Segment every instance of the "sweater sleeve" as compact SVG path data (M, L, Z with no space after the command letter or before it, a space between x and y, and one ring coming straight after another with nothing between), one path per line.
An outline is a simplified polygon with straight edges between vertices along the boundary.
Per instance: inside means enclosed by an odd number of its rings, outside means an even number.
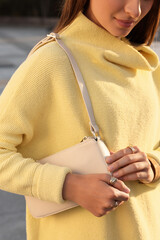
M147 154L148 158L153 165L155 172L155 180L158 180L160 177L160 147L159 145L156 149L149 152L147 152Z
M147 152L146 153L150 162L151 162L152 170L153 168L154 174L155 175L153 180L154 181L149 184L146 184L151 187L156 187L157 185L158 183L159 185L160 179L160 144L156 149L151 151Z
M49 94L51 90L50 81L51 75L49 70L52 59L45 49L47 47L43 47L26 60L18 69L12 77L5 89L0 97L0 189L14 193L29 196L33 196L40 199L53 202L61 203L63 202L62 193L63 184L66 176L71 171L69 168L56 166L48 164L43 165L35 161L35 159L23 157L23 156L18 150L20 146L24 146L32 140L34 136L34 130L36 126L37 117L44 113L45 106L48 102Z

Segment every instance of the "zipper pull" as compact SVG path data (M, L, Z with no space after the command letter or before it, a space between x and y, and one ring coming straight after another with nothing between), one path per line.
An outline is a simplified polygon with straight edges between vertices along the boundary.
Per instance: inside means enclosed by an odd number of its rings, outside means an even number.
M81 141L82 142L86 141L89 137L85 136Z
M101 138L97 137L96 138L92 136L86 136L80 141L83 142L89 139L94 139L96 141Z

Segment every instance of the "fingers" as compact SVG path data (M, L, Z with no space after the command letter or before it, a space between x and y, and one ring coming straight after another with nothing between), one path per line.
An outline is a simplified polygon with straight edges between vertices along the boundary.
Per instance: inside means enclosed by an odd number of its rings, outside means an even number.
M139 152L135 154L130 154L125 156L120 159L119 159L108 166L108 170L111 172L117 171L116 170L124 167L132 163L141 162L147 162L147 164L149 164L149 160L147 159L147 155L143 152Z
M116 152L111 155L106 157L106 161L109 165L110 164L119 159L129 154L133 154L133 151L128 147L123 149L122 149ZM134 146L134 149L137 151L135 152L140 152L140 149L136 146Z
M106 190L107 192L107 198L110 203L109 206L106 199L106 206L107 208L105 209L115 208L117 207L126 201L128 201L129 197L129 194L128 194L117 189L111 186L108 187L110 188Z
M113 188L113 196L112 196L115 201L121 202L128 201L129 197L129 194L126 193L118 190L118 189Z
M108 166L108 170L111 172L115 172L116 170L126 166L127 165L131 163L136 162L140 160L140 158L138 154L132 154L134 155L130 154L132 155L127 155L123 157L122 158L117 160Z
M89 175L82 175L81 178L86 181L83 181L84 184L78 190L76 187L76 191L78 191L77 203L83 207L87 209L95 215L95 216L100 217L104 215L108 212L112 210L117 208L120 205L129 199L129 193L130 191L126 185L120 180L118 180L112 183L113 184L112 186L110 182L111 176L110 174L93 174Z
M106 189L107 193L107 197L113 202L112 203L114 202L112 201L119 201L117 202L120 203L128 200L129 198L130 189L127 187L123 181L117 179L112 185L110 182L110 178L111 180L112 176L108 174L101 174L102 178L103 176L103 181L105 181L107 183L108 187ZM115 203L115 202L114 203L114 204L110 204L112 205L110 206L112 209L114 205L115 208ZM109 187L109 192L108 190ZM116 206L117 207L119 204Z
M114 177L119 178L124 181L126 181L126 179L131 181L131 179L134 180L139 180L143 179L143 180L148 182L152 180L154 176L152 171L151 166L146 154L144 152L140 152L140 151L134 154L130 154L125 156L120 159L117 160L108 166L108 170L111 172ZM123 178L123 177L127 175L127 178ZM129 177L130 173L132 175Z
M110 208L105 209L105 214L109 213L109 212L114 210L118 208L117 207L121 206L124 202L125 201L118 202L120 201L113 201L113 206ZM117 204L114 203L117 202Z
M113 176L117 178L120 178L124 176L129 174L136 173L143 171L147 171L149 167L149 163L147 162L135 162L133 163L132 163L124 167L117 170L118 171L113 172Z
M125 181L129 181L142 180L144 183L145 181L145 180L148 176L148 174L144 171L140 171L142 172L138 172L126 175L122 177L121 176L121 180ZM147 180L146 181L147 183Z
M121 177L119 178L123 181L133 181L138 180L143 183L148 183L152 182L153 178L154 178L154 174L150 166L149 168L143 171L142 171L131 173L127 175Z
M142 182L149 182L153 180L154 176L151 166L146 154L145 153L140 151L138 147L134 147L133 150L131 146L121 150L106 158L106 162L108 163L108 170L112 173L113 177L115 177L124 181L130 180L145 180ZM120 158L118 157L123 156ZM135 153L132 152L137 152Z
M106 211L110 211L117 208L119 206L123 204L124 202L125 201L112 200L112 204L111 208L107 208Z
M111 175L107 174L101 174L103 175L103 179L106 183L119 190L120 191L127 193L130 193L130 189L126 186L124 182L118 179L112 184L110 183L111 177Z
M125 193L118 190L111 186L108 187L110 188L106 190L106 197L107 195L104 206L101 210L102 211L99 211L98 215L95 216L102 216L111 211L114 210L121 205L126 201L129 199L129 195ZM105 195L105 192L104 193Z
M110 151L111 156L114 152L112 151Z

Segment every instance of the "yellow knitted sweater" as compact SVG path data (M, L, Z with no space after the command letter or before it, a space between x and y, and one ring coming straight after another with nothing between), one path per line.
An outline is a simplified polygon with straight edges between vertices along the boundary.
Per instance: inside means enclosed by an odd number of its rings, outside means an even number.
M62 195L63 182L70 169L47 164L42 166L37 160L80 142L85 135L90 135L88 118L75 77L68 59L66 55L56 42L52 42L40 48L21 65L11 79L0 98L0 189L19 194L37 197L44 200L59 202L63 202ZM158 57L149 47L141 46L133 47L125 40L117 39L104 30L93 23L80 13L74 21L60 34L62 39L72 52L81 70L89 92L93 106L96 121L100 129L100 133L110 150L117 151L131 144L137 145L141 150L147 153L160 164L160 70ZM160 188L159 181L147 185L136 182L125 182L131 190L129 201L103 217L97 218L85 209L78 207L56 215L40 219L34 219L26 208L27 234L27 240L131 240L159 240L160 234L160 206L159 202L160 196Z

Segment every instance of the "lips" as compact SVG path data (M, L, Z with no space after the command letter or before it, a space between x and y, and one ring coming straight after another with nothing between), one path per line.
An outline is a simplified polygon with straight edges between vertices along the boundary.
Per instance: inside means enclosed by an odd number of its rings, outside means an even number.
M134 21L123 20L119 19L116 18L117 23L122 27L124 28L128 28L131 27L134 23Z

